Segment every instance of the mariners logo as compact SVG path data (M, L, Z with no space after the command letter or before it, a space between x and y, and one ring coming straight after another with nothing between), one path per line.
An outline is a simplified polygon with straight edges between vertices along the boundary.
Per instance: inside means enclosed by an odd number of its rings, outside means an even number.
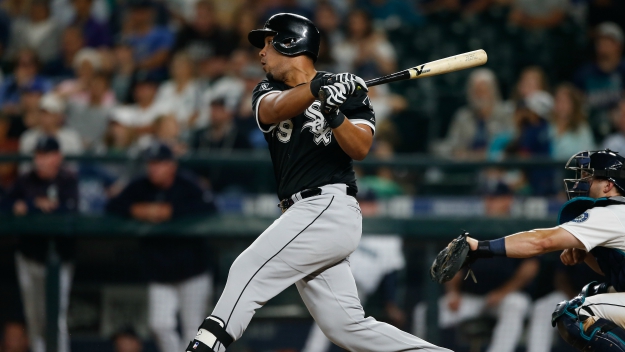
M587 220L589 216L588 212L584 212L584 213L580 215L571 221L577 223L581 223Z
M307 108L304 114L310 121L306 122L302 127L302 131L306 128L310 128L311 132L314 136L313 140L318 146L322 141L326 146L330 144L332 136L332 130L328 125L320 110L320 101L315 101L312 105Z

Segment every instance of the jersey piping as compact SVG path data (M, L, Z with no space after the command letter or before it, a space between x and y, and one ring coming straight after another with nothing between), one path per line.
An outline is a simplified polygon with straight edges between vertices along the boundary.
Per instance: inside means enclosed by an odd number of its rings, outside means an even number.
M280 91L274 90L273 90L266 93L259 97L258 101L255 107L255 111L256 121L260 130L265 133L268 133L272 131L276 126L276 124L274 124L270 125L268 129L266 131L262 126L260 120L259 111L259 107L261 102L264 97L270 94L275 93L280 93Z

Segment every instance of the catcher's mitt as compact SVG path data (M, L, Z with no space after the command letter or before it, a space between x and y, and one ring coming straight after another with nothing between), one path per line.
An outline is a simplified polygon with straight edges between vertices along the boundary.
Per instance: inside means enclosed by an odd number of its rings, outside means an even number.
M470 234L465 231L438 254L431 267L430 274L432 280L441 284L450 280L456 275L458 271L474 262L476 258L473 258L469 255L470 247L466 237ZM475 276L469 267L466 279L470 273L475 283L477 283Z

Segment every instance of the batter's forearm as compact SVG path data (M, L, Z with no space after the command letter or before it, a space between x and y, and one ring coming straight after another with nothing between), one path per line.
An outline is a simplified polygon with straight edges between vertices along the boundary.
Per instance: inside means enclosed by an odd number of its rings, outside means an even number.
M316 99L312 94L310 88L310 83L306 83L279 93L269 94L263 98L260 102L258 117L261 123L268 125L276 124L294 117L304 112Z
M370 127L363 125L355 125L346 118L342 124L332 130L335 137L339 145L345 153L355 160L363 160L367 155L373 142L373 133Z

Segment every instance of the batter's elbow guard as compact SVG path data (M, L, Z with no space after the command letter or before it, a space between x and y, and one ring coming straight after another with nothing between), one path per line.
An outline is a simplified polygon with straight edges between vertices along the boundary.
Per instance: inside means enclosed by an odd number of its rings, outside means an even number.
M576 313L575 308L579 307L584 302L577 297L569 301L564 301L558 304L552 316L552 325L557 326L558 331L562 338L569 344L580 351L594 351L625 352L625 330L608 320L601 318L597 319L590 325L584 328L585 319L595 319L595 317L588 317L582 318Z
M235 340L226 332L224 322L220 318L213 316L208 316L200 326L197 334L194 340L190 342L185 351L188 352L211 352L216 351L217 344L222 344L227 350L228 346Z

